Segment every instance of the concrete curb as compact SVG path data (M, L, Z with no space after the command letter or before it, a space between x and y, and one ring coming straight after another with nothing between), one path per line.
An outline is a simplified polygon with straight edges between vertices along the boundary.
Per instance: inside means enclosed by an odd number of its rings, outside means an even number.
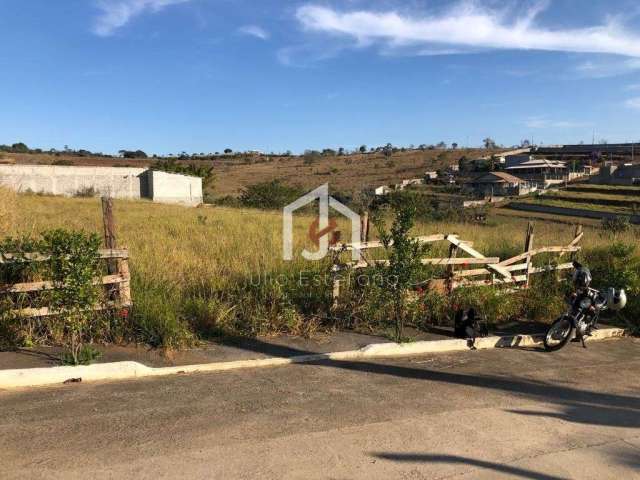
M69 366L5 370L0 371L0 389L10 389L60 384L70 379L81 378L83 382L105 381L201 372L211 372L250 368L271 367L328 360L344 361L377 358L407 356L431 353L442 353L468 350L467 340L452 339L451 340L421 341L404 344L386 343L368 345L358 350L313 354L284 358L279 357L204 364L154 368L132 361L98 364L77 367ZM542 335L516 335L500 337L496 336L477 339L475 345L477 349L528 347L539 345L542 341ZM620 337L625 335L624 329L616 328L608 328L595 331L589 341Z

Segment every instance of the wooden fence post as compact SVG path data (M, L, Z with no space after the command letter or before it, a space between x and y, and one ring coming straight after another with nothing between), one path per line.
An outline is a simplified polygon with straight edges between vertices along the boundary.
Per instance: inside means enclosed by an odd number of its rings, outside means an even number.
M113 213L113 200L111 197L101 196L102 208L104 235L105 247L109 249L115 249L117 243L115 231L115 223Z
M360 241L364 243L368 242L369 238L369 213L368 211L364 211L360 217L361 227L361 237Z
M332 275L332 303L331 310L337 308L338 304L338 300L340 293L339 267L340 252L332 252L332 263L333 263L331 275ZM336 230L332 232L331 245L334 246L340 242L341 238L341 230Z
M118 284L117 293L113 292L122 306L127 306L131 305L130 274L127 257L114 260L107 260L107 268L109 274L119 274L122 278L122 282ZM117 240L115 222L113 211L113 198L105 196L101 198L102 207L105 247L112 250L117 248Z
M119 284L119 300L122 306L131 306L132 302L131 290L130 285L130 274L128 262L128 258L118 259L117 266L118 264L118 272L123 278L123 282Z
M582 237L583 233L583 227L581 224L577 224L575 230L574 240L571 245L577 244L579 240L578 239ZM571 253L571 260L573 261L575 260L577 255L577 251Z
M525 243L525 252L530 253L533 248L534 230L533 222L529 222L527 229ZM525 284L525 288L529 288L531 266L532 262L532 257L529 253L526 258L526 271L525 275L526 277Z

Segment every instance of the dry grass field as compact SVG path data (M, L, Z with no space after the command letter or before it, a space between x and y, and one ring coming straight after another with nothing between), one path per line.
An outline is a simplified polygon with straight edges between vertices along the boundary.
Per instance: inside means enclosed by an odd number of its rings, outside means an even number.
M191 208L155 204L145 201L115 201L115 212L119 245L130 249L134 308L135 337L153 345L175 348L191 343L195 335L246 334L307 334L323 322L322 307L330 297L330 287L302 288L294 283L301 272L327 272L327 262L283 261L281 237L282 221L280 212L217 207ZM100 234L102 228L100 201L94 198L67 198L3 193L3 207L16 202L9 210L16 213L13 219L2 217L7 228L2 232L12 235L35 235L45 230L55 228L79 229ZM491 216L486 226L449 222L417 223L414 234L458 233L463 240L473 241L475 248L486 255L504 258L522 252L527 220L515 217ZM573 237L575 226L542 220L535 220L535 246L567 244ZM585 227L584 245L587 251L609 248L613 240L594 225ZM307 230L313 218L302 215L296 218L294 226L296 249L309 245ZM633 229L618 236L615 240L630 245L637 244L637 230ZM284 283L263 281L267 276L287 278ZM341 218L338 226L344 233L349 230ZM443 244L433 252L445 253Z
M146 201L117 201L115 205L118 245L129 248L134 307L128 332L112 334L107 341L127 338L170 349L191 345L198 338L237 335L274 335L278 334L309 335L319 328L353 328L353 321L344 322L328 311L331 302L331 283L310 285L299 282L302 275L315 275L319 278L329 278L330 261L310 262L301 259L286 263L282 258L282 212L220 207L191 208L156 204ZM81 230L102 234L100 199L93 198L69 198L33 195L17 195L0 191L2 212L13 212L13 216L0 215L4 235L37 237L43 231L55 228ZM455 233L486 255L507 258L523 251L527 219L492 214L486 225L451 222L418 222L412 232L416 235L439 233ZM624 258L608 253L615 242L630 246L638 243L638 229L633 228L614 237L603 233L599 224L585 226L584 257L591 263L593 253L603 272L622 267L612 263ZM535 246L564 245L573 239L575 225L538 218L535 222ZM380 333L388 319L385 312L361 296L358 311L358 329ZM502 297L486 297L482 293L472 301L488 301L496 321L506 320L524 309L521 303ZM294 221L295 251L304 247L314 250L307 235L313 217L301 213ZM528 300L536 311L536 319L551 315L548 292L539 291ZM624 280L640 284L638 268L634 266ZM444 241L431 252L434 256L447 255ZM349 231L344 219L338 218L338 227L345 233ZM434 312L426 321L441 322ZM346 315L353 318L353 308Z
M9 232L10 227L13 225L13 221L16 209L16 205L17 195L12 191L0 188L0 236Z

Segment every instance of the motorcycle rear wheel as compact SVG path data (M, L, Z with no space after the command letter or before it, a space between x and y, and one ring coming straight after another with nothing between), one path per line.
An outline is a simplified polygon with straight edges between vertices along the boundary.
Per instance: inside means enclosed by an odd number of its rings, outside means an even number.
M544 344L545 350L550 352L559 350L565 346L570 340L572 335L573 327L571 320L565 316L562 316L555 321L546 332L544 339Z

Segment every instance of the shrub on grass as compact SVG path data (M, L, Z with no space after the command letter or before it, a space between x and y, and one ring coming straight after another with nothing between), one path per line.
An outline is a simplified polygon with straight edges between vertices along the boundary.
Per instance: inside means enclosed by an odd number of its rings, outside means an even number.
M183 301L180 290L170 285L146 281L135 274L132 279L132 289L136 294L131 316L132 316L133 328L137 339L154 347L162 347L170 350L182 348L192 345L196 339L193 332L183 316L180 308Z
M629 218L620 216L617 216L609 218L604 218L602 221L602 226L603 234L610 236L614 238L623 233L629 231L632 227Z
M29 282L38 279L46 279L53 282L53 289L49 290L5 295L2 300L3 311L2 318L5 333L11 333L14 340L22 338L27 344L32 342L35 333L42 338L62 343L67 349L69 362L78 364L88 332L95 316L94 308L103 300L99 286L94 283L94 279L100 276L101 272L97 251L100 245L100 239L94 234L88 234L81 231L72 231L57 229L44 232L40 239L23 238L19 239L7 238L0 242L0 253L12 253L18 255L18 261L0 264L0 280L7 283ZM27 307L36 308L45 306L55 313L37 322L30 318L24 318L10 312ZM49 255L49 260L38 262L29 261L25 254L37 252Z
M617 289L624 288L628 298L627 307L612 316L624 322L636 332L640 331L640 258L637 251L637 246L616 242L611 245L593 249L585 253L585 258L592 274L595 288L602 289L609 287L613 287Z
M280 209L294 201L303 194L301 189L289 186L284 184L278 180L274 180L269 182L263 182L248 186L241 194L240 201L243 206L252 208L269 209Z

